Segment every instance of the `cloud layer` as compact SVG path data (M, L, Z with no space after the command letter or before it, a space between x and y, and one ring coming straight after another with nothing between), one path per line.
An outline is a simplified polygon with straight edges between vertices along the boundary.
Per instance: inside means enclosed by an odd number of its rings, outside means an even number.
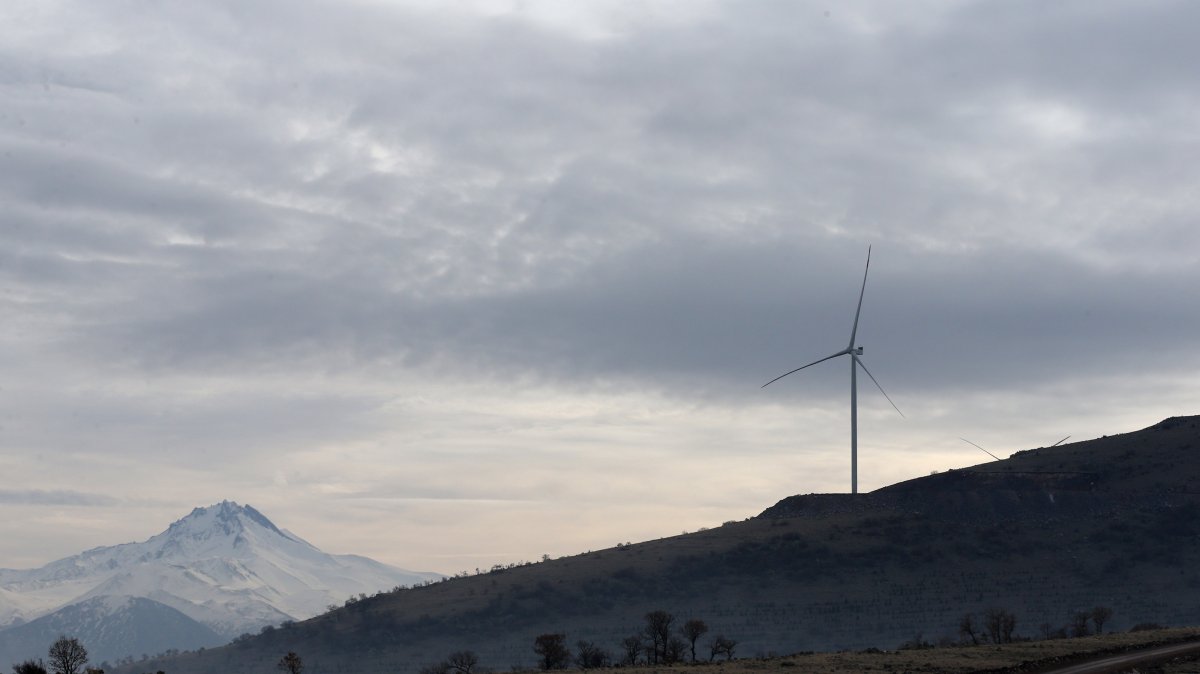
M229 498L249 502L320 546L436 570L585 549L744 517L791 493L846 489L846 365L829 363L761 391L763 381L845 346L868 245L874 246L860 332L869 366L910 419L900 419L877 394L861 395L864 453L861 481L870 488L983 457L956 439L963 434L998 452L1124 430L1192 411L1200 360L1187 337L1200 331L1197 166L1196 5L1182 2L992 3L621 3L353 3L255 1L181 5L18 2L0 50L0 299L6 319L0 329L0 468L14 483L0 500L22 504L28 522L4 524L3 567L39 564L88 546L149 535L192 507ZM35 527L60 527L52 543Z

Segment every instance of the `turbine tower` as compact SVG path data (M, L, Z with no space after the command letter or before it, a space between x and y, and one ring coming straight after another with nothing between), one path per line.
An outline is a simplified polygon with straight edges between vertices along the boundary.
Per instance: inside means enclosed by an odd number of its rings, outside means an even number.
M867 259L862 286L848 346L840 351L785 373L767 382L763 388L789 375L822 362L845 355L850 355L851 409L851 483L852 494L857 494L857 370L860 366L897 412L904 416L866 367L860 357L864 351L862 346L856 346L856 337L869 265L871 249L869 245Z

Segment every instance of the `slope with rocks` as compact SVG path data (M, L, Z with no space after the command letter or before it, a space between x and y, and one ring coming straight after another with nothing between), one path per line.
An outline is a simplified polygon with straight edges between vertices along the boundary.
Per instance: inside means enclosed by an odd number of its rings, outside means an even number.
M185 654L159 665L174 674L259 671L292 649L325 671L413 672L460 649L473 649L488 667L533 666L533 637L546 632L566 633L568 643L589 639L616 655L622 638L639 631L645 612L662 608L683 620L703 618L712 631L739 640L738 655L895 646L916 636L956 638L960 616L998 606L1017 614L1017 633L1031 637L1066 624L1072 613L1105 604L1115 611L1109 628L1122 629L1140 622L1192 624L1200 623L1200 509L1193 488L1200 466L1194 454L1200 440L1200 418L1173 418L1140 432L1020 453L1009 459L905 482L864 495L808 495L787 498L754 518L706 531L478 575L383 595L272 633L199 654Z

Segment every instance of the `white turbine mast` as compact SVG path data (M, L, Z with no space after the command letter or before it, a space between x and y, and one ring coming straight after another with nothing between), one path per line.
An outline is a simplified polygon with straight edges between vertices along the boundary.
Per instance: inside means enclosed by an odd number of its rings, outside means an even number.
M856 337L869 266L871 249L869 245L864 276L848 347L831 355L812 362L778 376L764 384L763 388L789 375L814 365L846 354L851 357L851 482L852 495L857 493L857 370L860 366L897 412L903 417L904 415L886 393L861 360L864 351L862 346L856 346Z

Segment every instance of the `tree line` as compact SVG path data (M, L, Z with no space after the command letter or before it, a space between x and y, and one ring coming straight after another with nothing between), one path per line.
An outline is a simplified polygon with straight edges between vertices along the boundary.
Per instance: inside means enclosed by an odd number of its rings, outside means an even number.
M1016 633L1018 619L1014 613L1002 607L990 607L979 616L970 612L963 614L957 623L957 638L943 636L936 644L926 641L920 633L899 646L900 650L956 646L989 644L996 645L1038 639L1045 640L1084 637L1094 634L1102 634L1105 626L1113 616L1113 610L1106 606L1096 606L1088 610L1072 611L1068 616L1068 621L1065 625L1057 626L1044 622L1039 625L1037 636L1021 636ZM1161 629L1161 625L1146 623L1133 627L1130 631L1137 631L1145 629Z
M962 642L977 646L981 643L1002 644L1022 639L1014 635L1017 619L1014 613L1002 608L994 607L985 610L980 621L973 613L964 614L959 621L958 632ZM1108 606L1096 606L1089 610L1075 611L1070 614L1067 625L1056 627L1049 623L1039 624L1039 635L1043 640L1080 637L1103 633L1104 627L1112 617L1114 611Z
M697 662L697 642L711 630L703 620L694 618L678 624L674 615L664 610L656 610L646 613L641 629L621 640L615 656L593 642L582 640L576 642L573 656L567 645L565 634L555 633L542 634L534 639L533 649L538 658L538 668L545 671L569 668L572 663L582 669L591 669L617 664L628 666L639 664L670 665L686 661ZM728 660L733 658L738 641L718 633L707 641L708 655L707 660L711 661L722 655Z
M640 629L621 640L613 652L589 640L577 640L572 651L565 633L543 633L533 639L532 646L537 668L544 671L561 670L575 666L582 670L643 664L653 666L701 661L707 649L707 662L718 659L733 660L738 641L717 633L705 642L700 640L711 631L704 620L693 618L679 623L671 613L660 609L645 613ZM944 637L938 645L963 645L1000 644L1032 640L1016 634L1017 616L1003 607L991 607L977 617L974 613L963 614L957 624L958 642ZM88 667L88 652L79 639L60 636L48 649L46 660L28 660L12 665L13 674L105 674L103 669ZM1042 640L1102 634L1114 611L1106 606L1096 606L1088 610L1070 612L1067 625L1056 627L1044 622L1039 627ZM476 674L480 659L471 649L450 653L446 659L422 668L419 674ZM301 657L295 652L287 652L275 666L286 674L302 674L304 667ZM901 645L901 649L934 648L919 635ZM1162 629L1158 624L1143 623L1130 630Z
M710 630L703 620L694 618L678 623L674 615L664 610L655 610L645 614L643 624L638 631L621 640L616 650L611 652L593 641L577 640L572 651L565 633L547 633L536 636L531 644L538 670L548 671L567 669L573 665L584 670L608 667L616 664L627 666L640 664L659 665L670 665L687 661L696 662L701 658L697 653L697 645ZM472 674L480 659L472 650L454 652L444 660L421 669L421 674ZM707 660L712 661L720 657L730 661L734 656L738 641L717 633L700 647L708 649Z

